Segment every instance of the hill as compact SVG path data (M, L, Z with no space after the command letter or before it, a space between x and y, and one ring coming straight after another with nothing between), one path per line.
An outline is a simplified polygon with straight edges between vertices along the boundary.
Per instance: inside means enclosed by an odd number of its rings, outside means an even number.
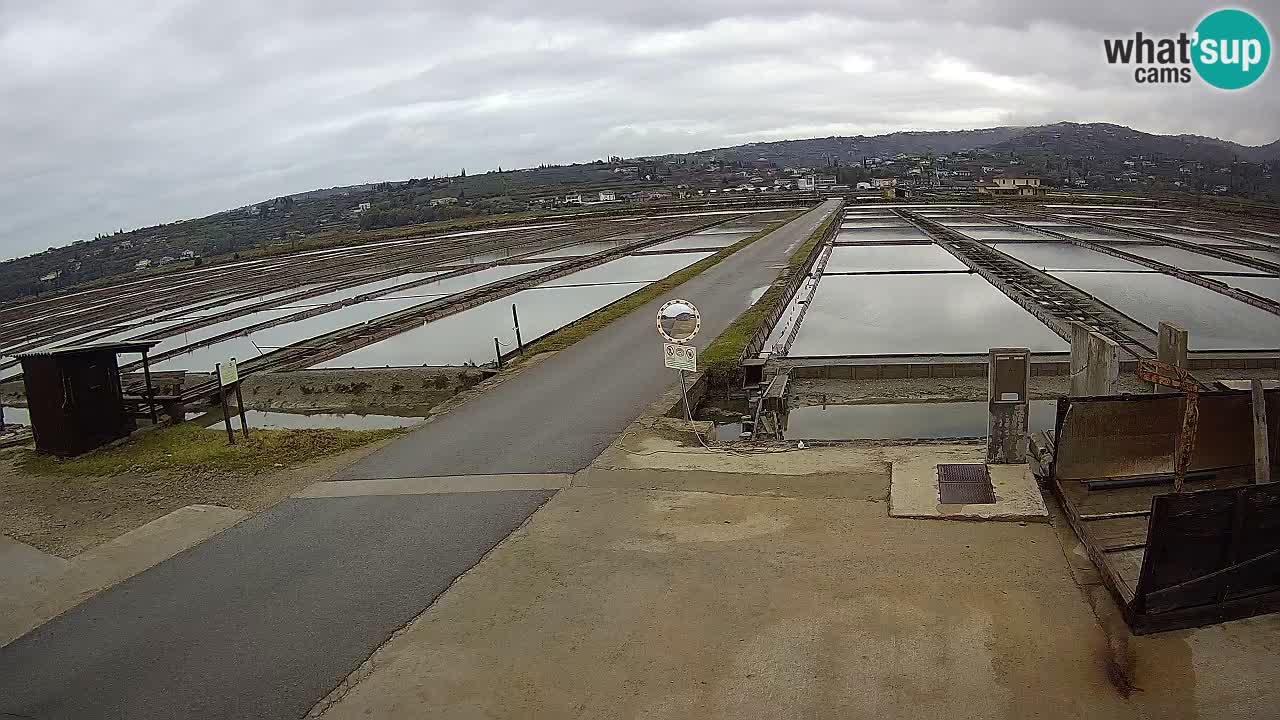
M617 157L580 164L395 181L311 190L200 218L105 235L0 264L0 303L134 271L138 266L178 264L184 255L212 256L293 244L299 241L330 243L354 240L371 231L521 211L546 209L565 202L565 194L612 192L619 201L648 200L682 192L783 185L805 167L852 182L870 173L859 164L908 156L923 158L950 156L932 166L959 170L972 180L1016 166L1018 171L1040 174L1049 183L1099 190L1213 192L1272 202L1280 200L1280 140L1257 147L1196 135L1156 135L1113 124L1058 123L1031 127L1009 126L957 131L917 131L752 143L697 152L628 159ZM910 172L912 162L874 164L874 172L898 175ZM915 165L918 180L932 174Z

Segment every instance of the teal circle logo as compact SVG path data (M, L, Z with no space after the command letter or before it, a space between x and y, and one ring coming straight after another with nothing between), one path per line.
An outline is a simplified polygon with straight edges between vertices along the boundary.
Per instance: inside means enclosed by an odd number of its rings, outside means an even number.
M1216 88L1234 90L1249 86L1264 74L1270 58L1270 38L1264 25L1250 13L1236 9L1222 9L1209 14L1197 26L1192 60L1197 71L1203 80Z

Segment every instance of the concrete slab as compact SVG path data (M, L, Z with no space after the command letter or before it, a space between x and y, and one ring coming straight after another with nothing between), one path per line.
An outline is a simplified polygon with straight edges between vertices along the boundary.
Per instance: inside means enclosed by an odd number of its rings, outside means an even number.
M873 472L818 473L803 475L762 474L749 475L727 472L636 469L632 470L589 468L574 476L573 487L583 487L707 492L734 495L754 495L778 497L836 498L868 500L878 502L887 499L880 488L869 492L864 481L869 477L883 477L883 471Z
M73 558L62 573L43 582L27 584L11 596L0 598L5 604L0 610L0 648L101 591L125 580L207 539L242 520L250 514L246 511L211 505L193 505L181 508Z
M1259 618L1200 631L1150 636L1132 648L1132 696L1112 685L1106 639L1072 580L1051 526L998 523L944 523L887 518L882 505L860 501L572 487L558 496L377 652L312 714L331 720L416 717L428 713L435 718L781 718L1089 718L1093 719L1270 717L1280 701L1280 666L1272 661L1280 620ZM884 474L876 486L865 481L859 489L870 495L887 491Z
M66 572L71 566L70 561L41 551L4 535L0 535L0 609L12 607L23 598L28 597L46 583Z
M302 498L349 497L372 495L405 495L474 492L488 492L510 490L554 490L569 487L573 476L566 473L544 473L540 474L510 474L470 475L319 482L308 486L294 497Z
M551 491L507 492L325 499L289 499L83 603L0 650L0 717L169 719L298 718L395 631L426 608L437 595L519 525L551 495Z
M1026 522L1048 522L1048 514L1038 485L1028 465L989 465L996 502L992 504L942 504L938 498L937 465L947 463L983 463L984 453L956 448L930 448L918 447L916 457L899 459L892 463L889 513L891 517L932 519L1021 521Z

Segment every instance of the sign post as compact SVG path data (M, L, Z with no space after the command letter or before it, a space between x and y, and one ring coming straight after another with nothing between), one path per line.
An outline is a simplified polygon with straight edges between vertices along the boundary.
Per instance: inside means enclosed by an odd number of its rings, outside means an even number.
M663 345L664 366L677 370L680 379L681 391L686 420L692 423L692 413L688 398L685 371L697 372L696 350L694 346L686 344L696 335L700 328L700 313L692 303L684 300L677 299L666 302L657 312L657 328L659 333L666 341Z
M235 445L235 439L231 424L231 415L228 400L228 391L234 389L243 436L247 439L249 435L236 359L231 357L228 362L215 364L218 377L220 397L224 419L224 424L230 444Z

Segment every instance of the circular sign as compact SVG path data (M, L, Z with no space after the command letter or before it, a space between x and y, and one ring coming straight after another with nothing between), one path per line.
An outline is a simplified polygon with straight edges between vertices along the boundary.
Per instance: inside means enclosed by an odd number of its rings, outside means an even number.
M695 336L700 328L700 313L692 303L681 299L675 299L667 302L660 308L657 314L657 327L660 334L670 342L680 343L687 342Z
M1206 16L1197 26L1191 42L1196 45L1192 60L1197 71L1206 82L1215 87L1227 90L1240 89L1252 84L1262 76L1268 64L1271 50L1270 38L1266 28L1256 17L1245 11L1236 9L1220 9Z

